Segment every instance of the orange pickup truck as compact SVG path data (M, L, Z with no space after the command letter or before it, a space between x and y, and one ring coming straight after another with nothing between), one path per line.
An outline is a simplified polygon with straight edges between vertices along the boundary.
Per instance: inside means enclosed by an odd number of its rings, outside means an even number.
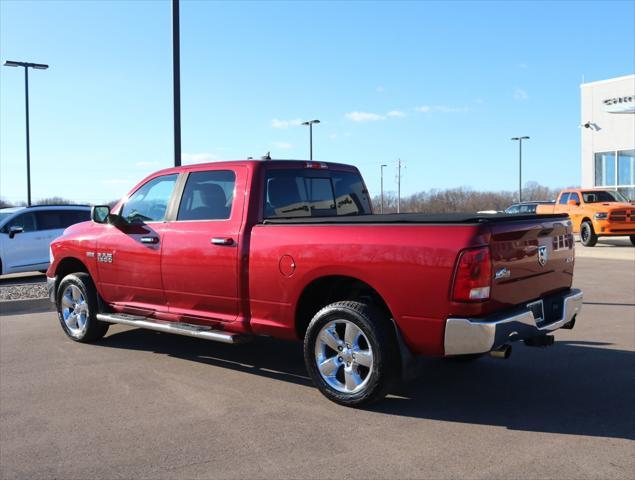
M635 246L635 205L620 193L612 190L586 189L567 189L562 191L554 205L537 205L536 214L568 213L573 223L573 231L580 234L580 240L583 245L591 247L597 243L598 237L611 236L629 236L631 243Z

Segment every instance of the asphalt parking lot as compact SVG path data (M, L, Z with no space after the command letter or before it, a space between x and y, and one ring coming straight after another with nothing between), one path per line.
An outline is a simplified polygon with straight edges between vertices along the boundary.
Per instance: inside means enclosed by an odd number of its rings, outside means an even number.
M542 478L633 478L635 460L635 249L625 246L626 258L598 253L577 256L575 285L585 291L585 308L574 330L559 330L556 345L545 350L516 345L510 361L487 358L471 364L429 359L419 380L397 387L388 399L369 410L351 410L328 402L312 387L304 370L300 344L261 339L241 347L115 326L101 343L90 345L77 344L65 338L53 312L3 316L0 320L0 477L7 478Z

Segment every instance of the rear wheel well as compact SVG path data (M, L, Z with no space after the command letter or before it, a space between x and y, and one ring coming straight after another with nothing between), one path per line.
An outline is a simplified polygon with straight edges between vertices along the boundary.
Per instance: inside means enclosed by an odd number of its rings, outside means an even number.
M299 298L296 313L296 332L299 338L304 338L308 325L315 314L324 307L334 302L348 300L361 301L373 305L384 313L388 319L393 317L386 303L376 290L366 283L356 278L344 276L328 276L315 280L306 287Z

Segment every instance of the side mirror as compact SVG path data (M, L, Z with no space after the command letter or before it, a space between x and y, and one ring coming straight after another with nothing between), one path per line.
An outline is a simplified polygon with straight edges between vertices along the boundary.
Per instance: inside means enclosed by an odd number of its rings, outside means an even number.
M570 206L578 206L581 204L575 200L568 200L567 205Z
M91 207L91 219L96 223L103 224L107 223L110 215L110 207L107 205L99 205Z
M22 233L24 232L24 228L21 226L10 226L8 234L9 234L9 238L13 239L14 238L16 234Z

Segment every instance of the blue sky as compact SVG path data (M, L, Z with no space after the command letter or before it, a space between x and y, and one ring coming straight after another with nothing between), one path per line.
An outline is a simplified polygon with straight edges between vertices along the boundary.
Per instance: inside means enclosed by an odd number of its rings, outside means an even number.
M577 185L580 179L579 83L634 73L635 69L635 2L303 2L181 2L182 147L184 162L257 157L270 150L275 158L308 158L308 130L297 121L316 117L323 122L314 128L314 156L316 160L350 162L361 169L373 194L379 194L379 165L386 162L385 190L395 190L396 158L406 162L402 190L406 195L423 189L468 186L478 189L517 189L517 144L508 140L515 135L532 136L524 146L523 178L551 186ZM32 189L34 199L58 195L80 201L101 202L120 197L147 173L172 165L171 9L169 1L34 2L0 1L0 59L49 63L49 71L30 71ZM0 67L0 196L16 202L26 198L23 70Z

